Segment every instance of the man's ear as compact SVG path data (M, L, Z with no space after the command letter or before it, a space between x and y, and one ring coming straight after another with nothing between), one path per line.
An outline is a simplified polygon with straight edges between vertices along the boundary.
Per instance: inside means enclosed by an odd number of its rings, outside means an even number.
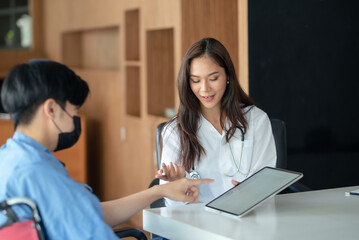
M57 111L59 107L59 106L55 100L51 98L48 99L44 101L42 105L43 107L43 112L45 116L50 118L53 119L55 118L55 114Z

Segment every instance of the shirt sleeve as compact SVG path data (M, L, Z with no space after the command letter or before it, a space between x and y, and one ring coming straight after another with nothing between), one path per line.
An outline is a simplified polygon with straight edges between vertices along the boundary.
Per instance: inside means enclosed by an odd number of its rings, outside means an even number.
M161 136L162 134L162 146L161 163L165 163L167 166L170 162L177 163L178 163L179 146L180 144L178 131L176 131L175 124L173 121L170 125L166 125L163 130Z
M171 162L178 164L179 164L178 159L178 158L180 143L178 131L176 131L176 122L172 122L171 124L165 126L162 132L162 148L161 163L165 163L167 165ZM165 198L165 202L166 206L173 205L182 205L186 203L171 200L167 198ZM160 180L160 185L168 183L168 181ZM186 171L186 176L187 178L188 174Z
M45 168L40 164L36 164L27 168L21 167L15 175L20 177L12 178L9 182L9 190L13 196L25 196L30 198L35 201L38 206L45 228L46 235L50 239L118 239L113 232L111 228L105 223L101 206L99 201L100 200L81 184L74 181L69 177L59 173L54 169Z
M254 134L254 138L253 151L251 172L252 174L258 171L262 168L268 166L275 167L276 163L276 151L274 138L272 132L270 121L266 113L259 109L254 109L255 111L253 119Z

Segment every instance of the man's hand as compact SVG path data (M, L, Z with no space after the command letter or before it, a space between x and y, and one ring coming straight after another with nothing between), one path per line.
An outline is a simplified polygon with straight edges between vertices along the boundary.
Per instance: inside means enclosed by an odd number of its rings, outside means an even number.
M211 179L193 179L181 178L181 179L165 184L157 186L160 188L161 196L166 197L176 201L188 202L190 203L194 202L198 202L199 189L198 189L197 185L209 183L211 183L215 180Z

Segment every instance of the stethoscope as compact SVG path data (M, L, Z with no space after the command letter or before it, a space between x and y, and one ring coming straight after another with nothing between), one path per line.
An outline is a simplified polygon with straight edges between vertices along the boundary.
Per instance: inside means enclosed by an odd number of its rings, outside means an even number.
M237 166L232 150L232 149L229 142L227 143L230 150L231 156L232 161L235 166L237 170L233 175L223 174L223 175L228 177L232 177L239 172L241 172L240 169L241 164L242 160L243 151L244 143L244 132L242 128L238 127L237 127L241 132L241 151L239 163ZM199 173L195 170L194 165L190 173L190 178L193 179L199 179L201 178Z

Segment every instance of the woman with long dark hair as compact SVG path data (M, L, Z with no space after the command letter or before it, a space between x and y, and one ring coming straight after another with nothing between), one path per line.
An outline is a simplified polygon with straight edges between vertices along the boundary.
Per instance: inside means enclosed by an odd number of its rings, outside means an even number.
M184 177L193 178L212 178L216 181L209 185L200 186L199 200L203 202L209 201L245 179L263 167L268 166L274 167L276 162L276 153L274 140L269 119L266 113L259 109L251 98L241 88L238 81L233 63L227 50L220 42L212 38L205 38L192 44L185 54L178 76L178 88L180 100L180 105L176 117L167 123L162 133L163 146L162 155L162 168L156 176L160 178L162 183ZM168 200L167 205L172 203Z

